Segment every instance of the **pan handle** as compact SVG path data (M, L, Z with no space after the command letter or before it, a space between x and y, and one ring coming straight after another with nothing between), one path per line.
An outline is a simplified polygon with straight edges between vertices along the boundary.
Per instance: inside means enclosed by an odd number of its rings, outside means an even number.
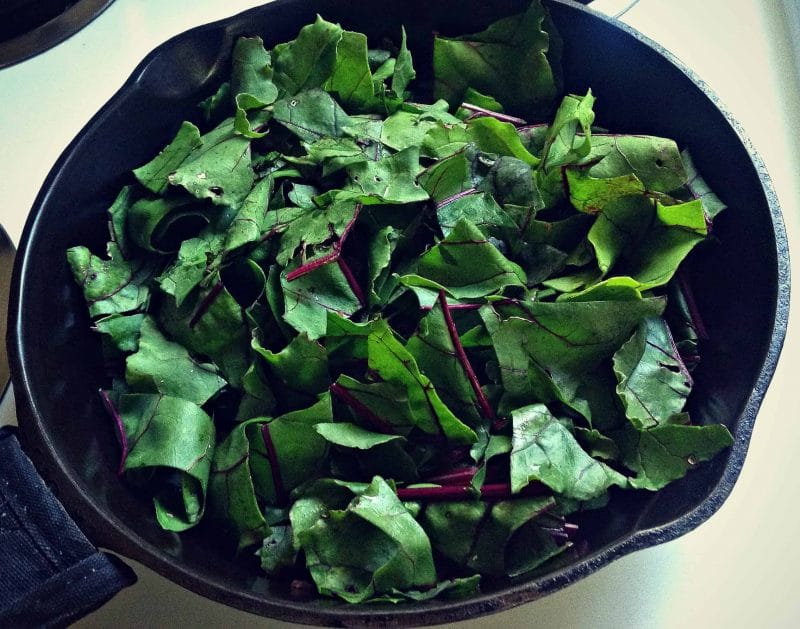
M64 627L101 606L123 588L137 582L134 572L114 556L97 550L81 532L43 482L30 460L22 451L13 428L3 426L0 430L0 626L27 627Z

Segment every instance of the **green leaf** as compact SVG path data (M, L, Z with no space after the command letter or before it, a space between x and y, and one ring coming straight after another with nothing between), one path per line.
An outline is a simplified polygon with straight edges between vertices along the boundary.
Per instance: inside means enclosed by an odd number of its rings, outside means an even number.
M545 561L558 552L558 548L550 537L548 545L529 545L519 548L514 538L530 527L538 529L538 519L555 505L552 497L523 498L512 501L504 501L491 505L484 502L446 502L429 504L421 518L421 522L437 551L458 564L487 575L502 576L519 572L519 566L523 565L529 570ZM508 552L512 548L518 552Z
M291 281L286 280L286 271L281 273L280 284L283 292L285 307L282 319L300 333L305 332L310 340L315 340L325 335L328 322L328 311L348 317L360 309L362 305L352 290L339 265L335 263L328 263L313 271Z
M279 250L276 255L276 261L285 267L296 252L307 253L306 249L322 244L340 240L356 219L359 206L353 200L336 200L328 206L309 208L298 211L292 208L286 208L266 213L266 219L270 231L282 231Z
M388 484L379 477L375 478L361 495L355 497L344 510L324 510L312 526L299 530L295 527L295 535L305 553L307 566L320 592L329 595L336 595L351 603L362 602L375 595L429 585L437 580L429 539L422 528L406 510ZM291 510L298 508L299 500Z
M652 201L646 197L629 195L619 197L604 206L588 233L588 239L595 251L599 268L603 273L607 273L615 264L623 253L634 248L642 238L652 223L655 211Z
M275 223L271 224L267 217L271 198L274 190L274 180L272 176L267 176L256 183L243 202L236 214L225 235L224 250L229 252L245 245L257 242L269 228L275 229Z
M344 130L350 123L350 119L346 113L327 92L321 89L311 89L280 100L274 104L273 118L302 140L310 143L328 137L338 138L343 136Z
M463 150L470 141L468 132L464 125L451 124L447 124L437 121L434 126L430 127L422 138L421 145L421 154L427 157L431 157L440 160L451 156Z
M145 317L142 323L137 352L129 356L126 361L126 381L135 391L161 394L190 401L201 406L217 393L226 383L212 366L201 364L191 357L186 349L179 344L167 340L159 330L151 317Z
M269 535L264 538L262 546L256 554L260 557L261 567L267 574L273 574L282 568L294 566L296 559L296 550L293 548L291 527L287 526L273 526Z
M238 96L244 94L250 97L247 108L259 108L273 103L278 97L278 89L272 80L273 73L271 54L265 50L263 40L259 37L239 37L234 45L230 87L231 93L236 99L239 106Z
M153 160L133 170L134 174L139 182L153 193L160 194L164 192L169 184L169 175L176 170L193 151L202 144L199 130L194 124L184 121L172 142L159 153Z
M651 228L635 250L627 255L627 273L642 284L642 290L649 289L664 285L671 279L684 259L694 247L706 238L706 226L702 202L698 199L683 204L666 206L656 201L656 216Z
M589 167L586 174L594 178L610 178L633 174L642 182L648 191L667 193L682 187L688 178L676 143L672 140L653 136L635 135L604 135L596 134L592 136L591 151L584 161Z
M213 215L218 213L212 206L199 204L193 198L182 195L172 195L165 197L142 198L133 203L127 214L127 231L134 243L143 249L158 253L174 252L179 246L173 234L173 229L179 233L190 232L197 236L206 226Z
M502 239L511 231L516 231L516 225L510 216L501 208L490 194L484 193L466 194L465 196L437 205L437 216L439 224L445 237L449 236L460 219L467 219L472 223L487 237Z
M470 428L460 421L442 401L428 377L421 372L414 358L409 352L397 339L388 325L384 323L370 333L368 339L368 355L369 367L387 381L405 386L411 411L419 428L430 434L439 434L456 443L470 443L475 441L476 435Z
M401 26L401 43L395 65L391 83L391 90L401 98L404 97L409 83L416 77L416 72L413 66L413 62L411 54L407 47L407 38L405 28Z
M162 291L173 296L177 306L181 305L188 295L209 275L211 267L223 250L223 235L212 231L212 233L195 238L184 240L181 244L177 258L157 279Z
M183 531L197 524L203 515L206 489L215 445L215 431L213 423L209 417L200 407L189 401L162 395L144 394L127 394L120 397L120 414L125 431L129 450L124 462L124 471L168 468L177 472L180 481L177 487L170 483L164 483L154 498L157 518L161 527L171 531Z
M79 246L68 249L67 258L76 282L80 287L87 302L90 315L94 317L116 313L123 313L141 309L147 304L150 292L146 282L153 268L146 258L129 262L124 260L116 243L109 242L107 246L108 259L103 259L93 255L86 247Z
M127 215L136 198L134 185L129 185L122 188L112 205L107 211L109 232L111 241L115 243L123 258L128 259L130 255L132 245L126 230Z
M518 492L532 481L540 481L559 494L579 500L589 500L604 494L611 485L625 486L626 481L620 474L589 456L581 447L566 427L553 416L544 404L535 404L518 409L511 413L513 425L511 460L511 491Z
M481 297L495 293L508 286L525 286L526 275L521 267L508 259L488 240L475 224L466 219L460 219L446 238L433 247L419 258L416 272L420 276L445 286L455 298L466 298Z
M208 485L209 505L209 516L233 534L240 550L257 544L267 535L269 528L263 514L262 508L258 501L251 471L251 440L260 438L259 430L265 419L261 418L238 424L223 442L217 446L212 463Z
M327 91L336 94L339 101L343 106L355 112L367 111L373 103L374 97L372 74L369 66L367 37L362 33L343 31L336 50L336 62L332 75L323 86Z
M303 483L317 475L326 463L327 451L327 443L314 429L314 425L332 421L331 403L329 395L325 394L314 404L307 408L290 412L273 419L261 418L258 434L254 432L250 439L251 457L250 465L256 493L260 501L267 504L278 504L282 506L289 493ZM265 444L265 432L269 435L277 460L277 471L272 469L272 460ZM280 485L276 484L276 479L280 479Z
M464 422L473 427L480 423L480 416L476 394L469 380L464 366L458 357L453 340L447 327L441 301L437 300L430 312L421 320L417 331L406 344L406 348L416 361L422 372L428 374L443 402Z
M376 446L404 438L399 435L390 435L369 431L353 423L338 422L336 423L321 423L314 426L315 430L327 441L338 446L351 449L368 450Z
M333 73L336 65L337 49L343 35L343 30L339 25L328 22L318 16L316 21L302 28L296 39L290 42L278 44L273 51L274 81L276 85L290 95L294 95L306 90L322 87Z
M138 348L141 325L146 315L142 313L127 315L121 315L114 313L96 321L95 326L98 332L105 333L119 352L126 353L136 352Z
M471 175L471 165L464 152L460 152L435 163L421 172L417 180L424 189L437 204L453 196L463 192L473 187Z
M497 202L504 207L515 206L532 209L534 213L545 206L542 196L536 184L530 164L515 157L507 156L502 156L494 162L479 188L492 194Z
M202 146L194 150L173 173L169 175L169 180L172 185L183 187L191 194L199 199L210 199L214 204L238 207L253 187L254 175L251 165L251 151L249 139L236 135L223 123L217 129L202 137L203 142Z
M354 400L348 403L351 408L356 419L362 423L373 428L384 427L389 428L388 432L403 436L407 435L417 422L409 404L409 398L406 387L402 384L395 382L377 382L363 383L342 373L337 380L334 386L339 390L343 389L347 398Z
M242 308L226 288L219 282L208 288L194 291L178 308L173 299L167 297L162 300L157 318L161 326L173 339L195 354L207 356L213 361L227 381L237 388L250 364L249 349L250 335L242 315Z
M251 347L263 357L271 373L280 380L287 388L304 397L310 394L315 395L327 390L330 382L327 353L324 347L320 343L310 340L305 333L301 333L289 342L287 346L278 352L273 352L264 348L254 339Z
M468 88L491 94L510 111L521 114L540 115L548 110L558 93L560 67L553 68L548 57L552 40L558 37L546 16L546 10L538 0L533 0L525 12L496 21L483 32L454 38L435 37L433 59L435 97L444 98L452 105L460 104Z
M682 411L692 386L692 379L683 363L665 321L660 318L649 318L644 320L629 341L624 344L614 356L614 369L618 383L616 390L624 403L626 416L636 428L643 429L669 423L674 416Z
M578 169L565 169L567 185L569 190L569 200L576 209L592 215L601 213L613 202L621 197L626 197L628 203L634 203L633 198L639 199L638 195L643 195L646 191L644 185L635 174L631 173L614 177L602 178L591 177L586 170Z
M500 348L508 350L510 355L518 355L521 350L543 368L577 374L589 371L608 358L627 340L643 319L662 314L666 302L661 298L647 298L634 301L550 302L532 302L518 308L512 317L500 322L498 329L492 335L499 358ZM510 363L507 369L510 375L516 368ZM505 369L501 358L501 371ZM512 353L512 348L519 348Z
M584 97L572 95L565 96L557 111L553 122L548 129L543 152L544 156L543 167L545 171L573 163L587 156L591 149L591 126L595 117L592 108L595 100L590 89Z
M468 124L468 135L481 151L514 157L534 167L539 164L539 159L530 153L522 143L516 129L513 124L501 121L487 116L473 119Z
M637 431L633 427L629 427L616 437L625 465L638 475L634 478L629 479L631 486L638 489L658 490L675 480L682 477L699 463L709 460L722 450L733 444L733 438L725 425L692 426L681 425L663 425L647 430Z
M728 207L713 192L705 181L700 175L696 168L688 150L684 150L681 155L687 176L686 186L692 197L701 201L705 214L711 221L722 211Z
M376 161L361 162L349 165L346 169L351 181L345 188L368 196L372 196L386 203L396 203L401 204L428 200L428 194L425 190L417 181L417 176L420 172L419 159L419 149L415 146Z

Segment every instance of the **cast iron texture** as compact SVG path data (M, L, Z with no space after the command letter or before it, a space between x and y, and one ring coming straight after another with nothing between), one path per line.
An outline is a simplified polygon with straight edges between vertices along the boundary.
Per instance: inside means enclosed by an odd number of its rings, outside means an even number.
M150 502L136 495L115 476L119 453L112 427L96 395L100 374L99 338L90 333L86 307L65 263L65 249L82 243L102 252L107 235L103 214L122 185L130 181L129 169L145 162L169 141L183 118L197 118L195 104L214 90L227 71L233 40L240 34L261 34L268 47L291 38L318 13L348 28L367 32L374 43L387 35L398 41L400 24L405 24L423 86L431 52L431 31L452 34L474 32L498 17L523 9L527 1L409 0L388 2L321 0L281 0L175 37L149 55L113 99L90 121L55 164L36 200L24 232L13 279L9 340L21 433L30 456L93 542L146 564L176 582L209 598L256 613L295 622L339 626L400 626L442 623L489 613L530 601L582 578L626 553L678 537L708 518L729 494L742 466L757 411L778 360L788 317L789 267L786 237L778 204L763 165L739 129L708 89L666 52L628 28L566 0L548 2L564 41L566 90L582 94L590 85L597 96L597 122L616 131L664 135L689 148L705 178L731 207L714 222L715 243L692 255L689 273L711 340L704 343L690 408L696 421L725 423L736 437L732 449L655 496L646 492L616 496L608 509L581 523L590 548L584 556L541 575L491 585L482 595L468 600L384 606L353 607L326 600L299 602L287 598L285 583L272 583L255 568L235 561L202 526L181 536L161 531L154 519Z

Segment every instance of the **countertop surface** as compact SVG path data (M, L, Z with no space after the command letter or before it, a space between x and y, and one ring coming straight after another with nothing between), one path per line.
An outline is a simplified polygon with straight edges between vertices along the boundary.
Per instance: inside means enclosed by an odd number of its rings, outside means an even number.
M800 329L796 291L789 330L779 367L760 411L743 471L729 499L710 520L680 539L624 557L580 582L539 601L499 614L452 625L463 629L500 626L508 628L570 627L792 627L800 625L798 521L800 517L800 476L793 471L800 440ZM263 3L256 0L118 0L87 28L48 52L0 72L0 221L16 243L38 190L57 157L88 120L108 100L147 53L168 38L187 29ZM800 278L800 140L796 129L800 128L800 11L797 0L639 0L621 19L672 51L710 85L741 124L766 163L781 203L794 259L794 276ZM76 625L80 627L136 626L205 627L242 626L291 627L295 625L260 618L211 602L183 589L135 563L140 582ZM596 0L595 9L613 15L632 3L620 0ZM0 423L14 422L12 405L5 404Z

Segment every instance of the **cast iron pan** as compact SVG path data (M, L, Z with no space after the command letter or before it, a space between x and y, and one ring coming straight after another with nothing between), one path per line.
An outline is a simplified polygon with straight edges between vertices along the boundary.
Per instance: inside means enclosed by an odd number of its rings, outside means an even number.
M581 523L589 549L582 558L538 576L498 583L475 599L389 606L352 607L325 600L299 602L288 599L286 584L270 582L254 568L235 561L202 526L181 536L162 531L154 520L150 502L134 493L115 476L119 454L114 434L96 391L101 378L99 338L90 332L86 307L65 263L65 249L82 243L102 252L106 238L104 213L134 167L145 162L171 139L182 119L196 119L196 103L214 91L228 69L233 40L240 34L261 34L268 47L291 38L318 13L350 29L365 31L375 43L387 35L397 40L401 23L406 26L423 85L431 53L431 31L457 35L482 29L492 20L522 9L527 0L408 0L384 2L365 0L280 0L173 38L148 56L109 103L88 124L57 161L40 192L24 231L13 278L9 340L21 435L28 453L92 542L136 560L197 593L251 612L295 622L331 625L422 625L474 617L529 601L578 580L628 552L676 538L708 518L729 494L742 466L756 413L774 370L785 333L788 314L789 267L786 237L778 205L763 165L737 127L699 80L656 45L616 22L600 16L569 0L547 2L564 40L566 91L580 93L590 86L597 96L597 122L619 132L661 134L690 149L703 176L731 207L714 222L716 242L693 255L688 273L711 339L704 343L690 410L702 422L722 422L732 430L736 442L728 452L657 494L636 493L613 500L610 508Z

